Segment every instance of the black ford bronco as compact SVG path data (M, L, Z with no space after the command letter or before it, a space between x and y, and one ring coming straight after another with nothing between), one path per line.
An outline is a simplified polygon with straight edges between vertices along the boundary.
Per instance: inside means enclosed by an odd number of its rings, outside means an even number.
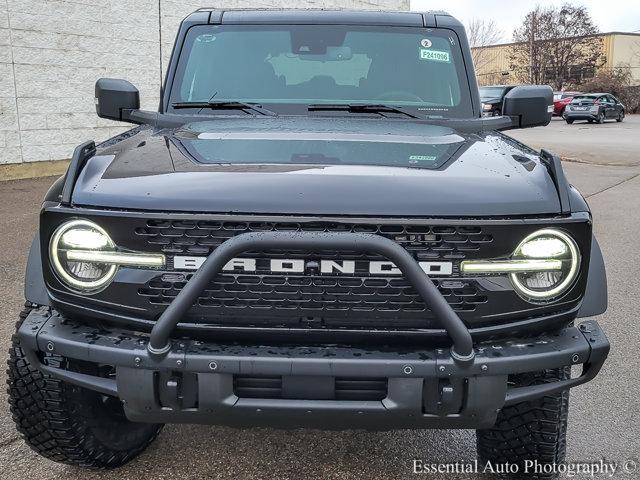
M573 322L605 312L607 301L604 261L592 231L592 217L583 197L568 183L557 155L533 150L503 134L501 130L547 125L551 118L552 90L545 86L518 86L505 95L502 116L483 117L468 43L462 25L446 13L318 11L198 10L181 23L157 112L140 111L138 90L125 80L101 79L95 84L97 115L138 126L97 146L89 141L76 148L66 175L55 182L45 198L26 273L26 307L20 316L9 357L9 399L16 426L33 449L49 459L94 468L116 468L146 449L165 423L207 423L220 425L378 429L477 428L478 455L483 461L554 464L564 459L569 390L594 378L608 355L609 342L595 321Z

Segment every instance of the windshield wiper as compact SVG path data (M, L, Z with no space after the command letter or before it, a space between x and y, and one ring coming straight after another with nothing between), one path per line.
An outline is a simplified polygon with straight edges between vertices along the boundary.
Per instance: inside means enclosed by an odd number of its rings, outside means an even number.
M422 118L400 107L381 104L312 104L308 106L308 111L344 111L352 113L377 113L381 114L388 113L398 113L413 118L419 119Z
M277 113L263 107L259 104L239 101L206 101L204 102L177 102L172 104L173 109L198 108L203 108L219 110L241 110L245 111L247 110L258 113L262 115L277 116Z

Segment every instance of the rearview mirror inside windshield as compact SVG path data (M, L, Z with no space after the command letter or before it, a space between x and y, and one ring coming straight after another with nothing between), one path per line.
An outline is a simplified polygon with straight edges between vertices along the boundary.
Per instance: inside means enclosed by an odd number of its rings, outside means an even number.
M326 47L326 54L301 54L299 58L302 60L315 61L342 61L351 60L353 57L352 51L350 47L342 46L344 47Z

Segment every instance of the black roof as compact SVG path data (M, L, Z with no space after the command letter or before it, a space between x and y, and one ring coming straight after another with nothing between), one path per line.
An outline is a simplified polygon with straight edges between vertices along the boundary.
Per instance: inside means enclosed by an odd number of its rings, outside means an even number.
M334 10L318 9L229 9L221 10L213 8L202 8L190 15L209 14L209 23L214 24L352 24L392 26L441 27L462 27L462 24L447 13L442 11L413 12L403 11Z

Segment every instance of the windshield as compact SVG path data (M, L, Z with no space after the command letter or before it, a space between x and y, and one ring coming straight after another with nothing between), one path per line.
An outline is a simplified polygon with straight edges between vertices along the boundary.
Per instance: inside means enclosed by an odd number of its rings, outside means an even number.
M501 98L506 88L502 87L481 87L480 90L480 97L483 99L496 98Z
M413 107L425 116L471 117L471 102L461 50L453 31L407 27L382 27L327 25L273 25L267 26L245 25L203 25L193 27L188 31L179 60L169 103L220 101L254 102L266 105L319 104L353 103Z

